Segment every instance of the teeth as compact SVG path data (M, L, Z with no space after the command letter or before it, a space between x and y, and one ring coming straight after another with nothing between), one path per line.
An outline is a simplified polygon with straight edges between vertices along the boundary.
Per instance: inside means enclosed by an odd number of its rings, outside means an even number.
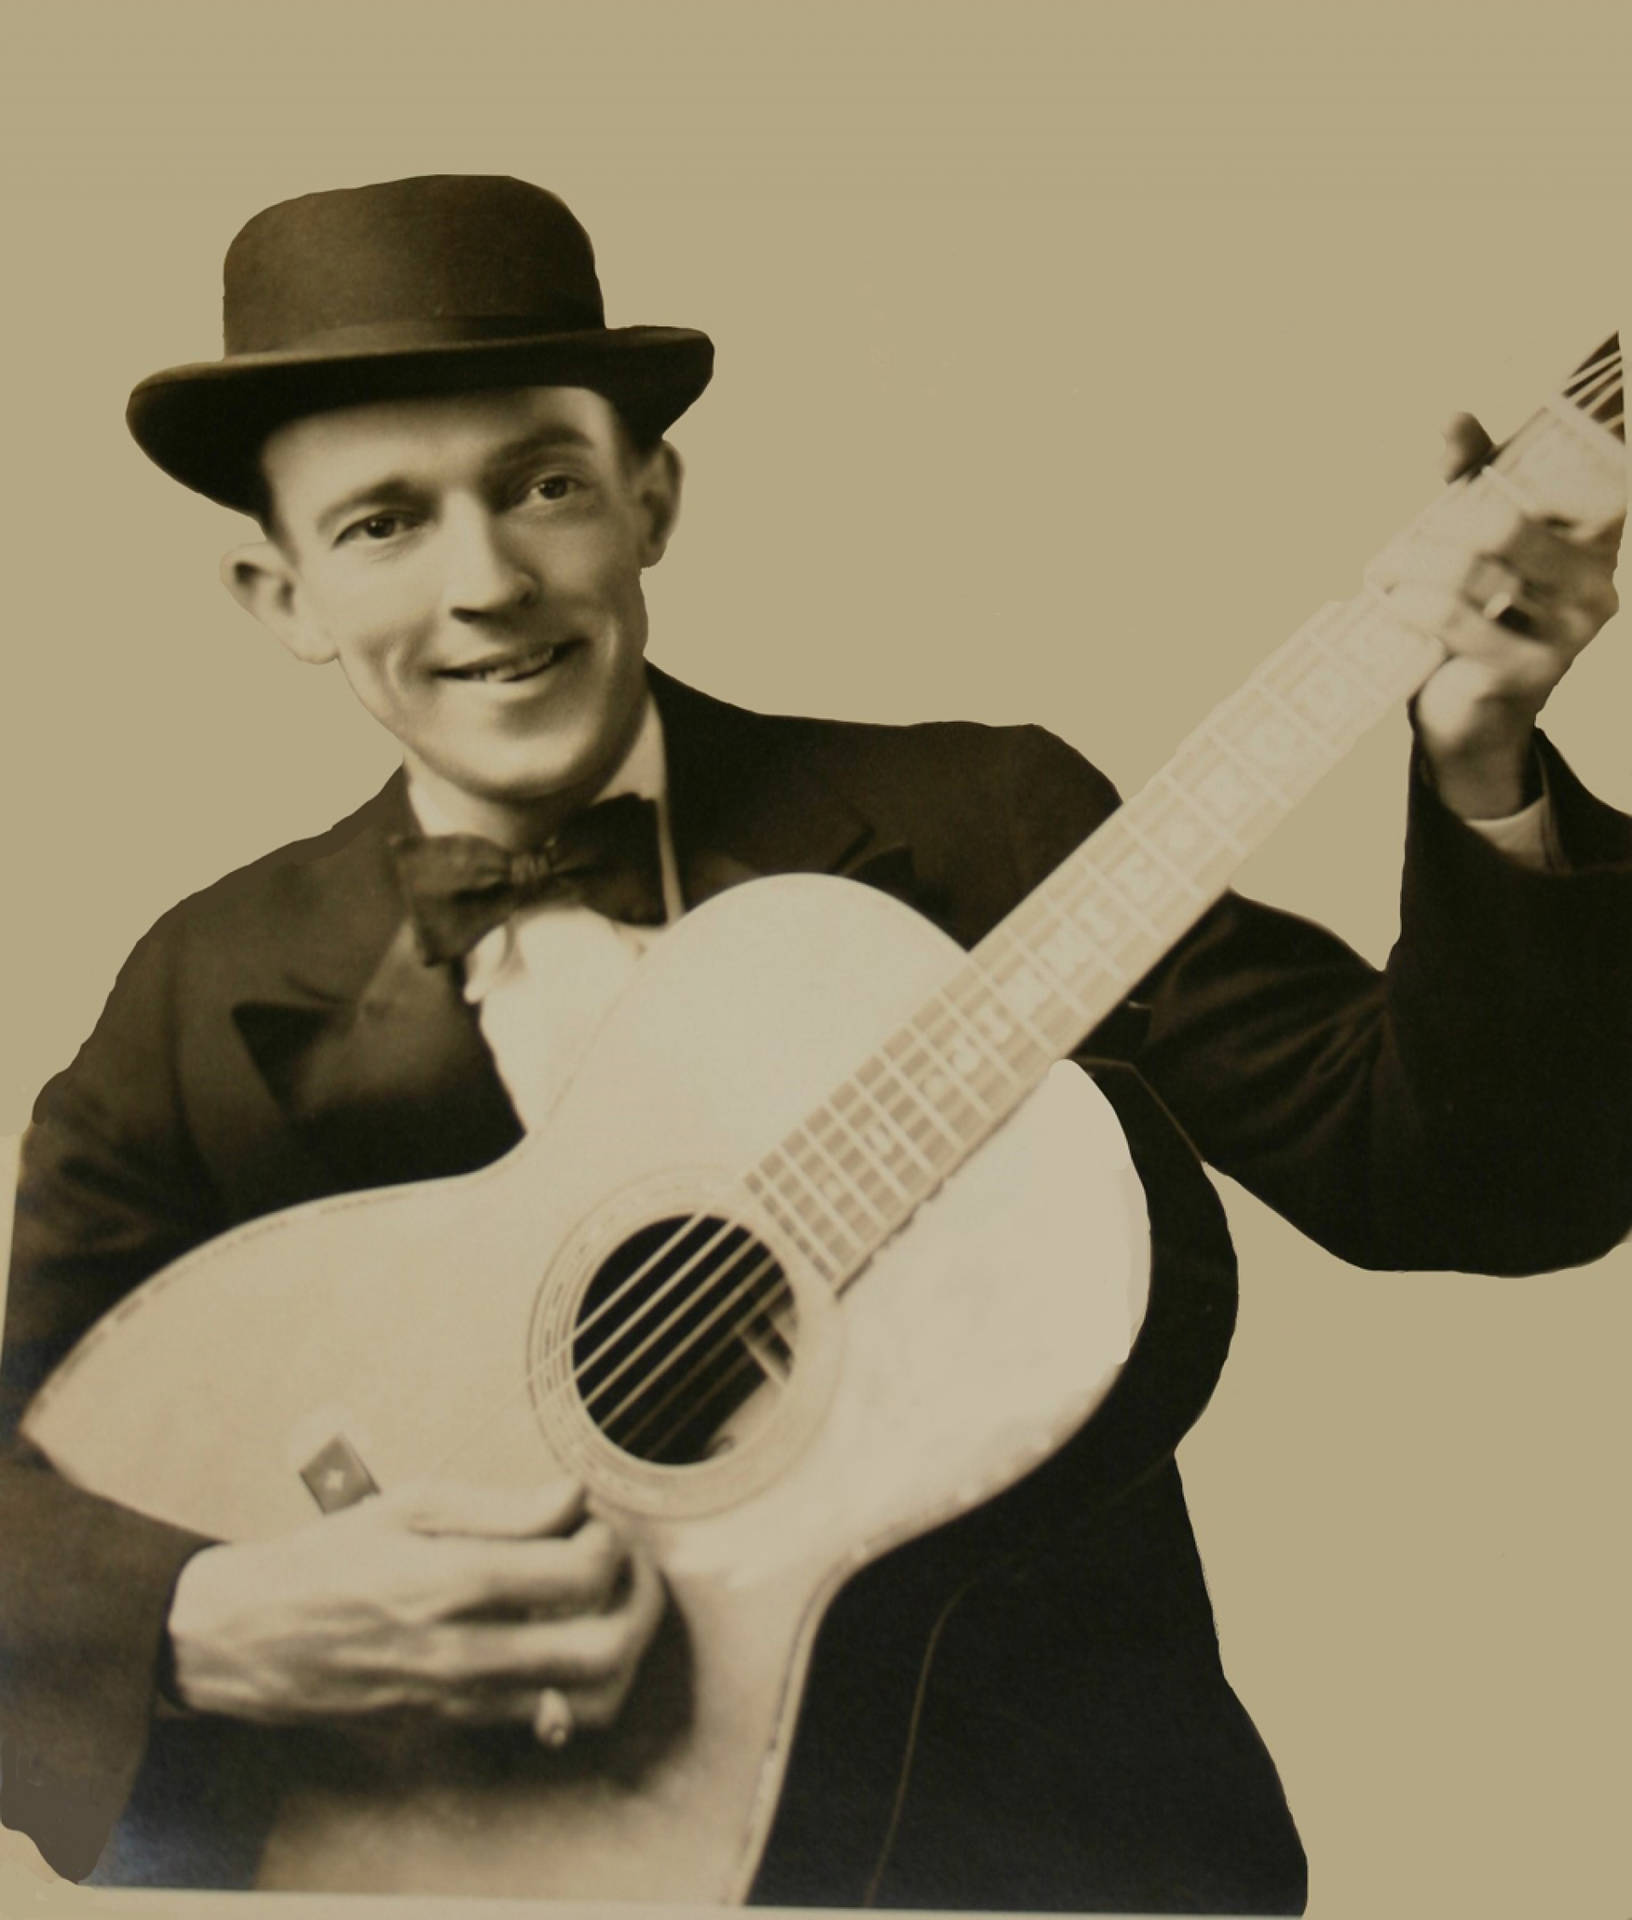
M528 677L551 665L561 650L560 645L550 645L530 653L516 660L503 661L486 668L459 670L458 677L479 681L512 681Z

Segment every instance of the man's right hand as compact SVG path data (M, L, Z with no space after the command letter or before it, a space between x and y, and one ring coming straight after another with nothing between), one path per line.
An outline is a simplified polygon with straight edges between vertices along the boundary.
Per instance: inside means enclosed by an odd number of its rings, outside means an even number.
M385 1493L278 1539L207 1547L185 1565L168 1616L177 1693L188 1708L266 1723L349 1720L406 1711L458 1723L533 1722L540 1730L606 1726L617 1715L664 1608L663 1582L649 1556L585 1511L582 1489L569 1483L529 1489L492 1489L454 1483L429 1483Z

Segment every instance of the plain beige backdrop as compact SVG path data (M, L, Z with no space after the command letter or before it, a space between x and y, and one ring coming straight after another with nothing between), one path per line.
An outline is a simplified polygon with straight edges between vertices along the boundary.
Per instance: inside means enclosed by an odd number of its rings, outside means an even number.
M596 235L611 319L701 325L719 345L716 385L675 434L690 471L682 532L651 586L654 657L689 681L748 704L854 717L1042 719L1130 786L1317 603L1352 590L1360 563L1434 488L1441 418L1467 405L1501 435L1617 321L1625 324L1629 39L1618 4L1028 4L286 0L9 0L1 13L5 674L0 771L7 885L0 1131L21 1127L38 1083L72 1055L132 940L174 899L270 846L328 823L382 779L392 755L333 675L297 667L227 602L214 567L239 524L147 467L119 421L129 385L158 366L216 355L219 255L251 211L296 192L423 171L511 171L559 189ZM1340 1267L1232 1190L1244 1285L1238 1346L1214 1404L1182 1452L1229 1671L1275 1753L1312 1858L1313 1915L1630 1915L1626 1522L1632 1248L1587 1271L1532 1281L1364 1275ZM1375 958L1389 945L1403 799L1404 719L1369 740L1247 870L1247 888L1334 925ZM1632 654L1623 617L1556 699L1552 732L1598 792L1631 806ZM193 1900L88 1897L50 1886L4 1834L0 1912L195 1911Z

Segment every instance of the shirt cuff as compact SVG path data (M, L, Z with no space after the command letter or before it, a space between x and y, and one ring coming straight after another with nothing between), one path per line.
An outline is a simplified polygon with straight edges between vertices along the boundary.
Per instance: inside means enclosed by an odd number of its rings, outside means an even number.
M1551 872L1559 870L1553 850L1556 842L1550 797L1545 794L1514 814L1494 819L1468 819L1464 823L1517 865L1536 872Z

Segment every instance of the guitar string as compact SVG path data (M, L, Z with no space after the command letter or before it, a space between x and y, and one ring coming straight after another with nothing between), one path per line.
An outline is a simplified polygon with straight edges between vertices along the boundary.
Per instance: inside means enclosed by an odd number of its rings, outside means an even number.
M697 1420L703 1411L717 1396L735 1383L738 1375L751 1367L758 1369L766 1383L780 1387L782 1383L775 1375L767 1373L763 1363L744 1339L733 1361L706 1391L697 1396L649 1445L647 1457L661 1460L666 1449L685 1429L688 1424ZM665 1403L674 1396L676 1387L665 1398ZM745 1328L751 1323L751 1317L740 1324Z
M699 1294L721 1283L741 1260L752 1257L758 1243L751 1235L721 1265L710 1268L704 1275L701 1286L678 1311L649 1331L592 1389L581 1394L585 1410L594 1413L597 1406L639 1360L664 1336L675 1331L687 1313L695 1308ZM666 1285L671 1288L696 1269L696 1259L686 1264ZM575 1377L580 1383L600 1356L596 1354L575 1369ZM626 1403L621 1401L603 1419L597 1418L597 1424L605 1425L617 1417ZM614 1334L608 1344L616 1344L635 1323L634 1317ZM645 1387L636 1385L637 1396Z
M723 1357L728 1355L745 1330L754 1320L770 1310L773 1304L779 1307L784 1300L793 1301L794 1295L784 1276L777 1290L729 1329L724 1339L711 1348L683 1379L671 1385L656 1408L643 1417L641 1425L647 1424L652 1415L689 1384L693 1384L705 1377L708 1371ZM695 1213L676 1231L662 1245L648 1260L605 1301L599 1304L593 1315L586 1318L585 1322L580 1323L577 1331L580 1335L588 1327L591 1319L597 1319L604 1315L618 1299L622 1298L635 1283L649 1271L656 1262L672 1251L684 1239L686 1235L710 1216ZM608 1422L616 1418L631 1404L654 1386L667 1372L671 1372L679 1357L700 1337L702 1332L729 1306L729 1300L711 1312L703 1326L696 1329L665 1356L660 1365L649 1374L641 1385L607 1416ZM730 1223L726 1223L712 1238L705 1249L696 1254L679 1275L674 1276L653 1296L653 1300L645 1304L621 1331L626 1333L629 1325L635 1324L642 1315L650 1312L658 1300L670 1293L682 1277L693 1268L706 1251L716 1245L721 1238L732 1229ZM693 1304L689 1301L676 1312L672 1314L657 1328L648 1332L642 1343L642 1350L648 1349L666 1333L673 1331ZM1405 537L1421 536L1431 518L1437 518L1445 503L1445 496L1441 496L1408 525ZM553 1361L561 1355L562 1347L558 1342L538 1364L533 1367L524 1380L521 1391L530 1392L539 1379L541 1379ZM1494 483L1498 490L1508 492L1513 483L1504 475L1498 478L1488 468L1475 479ZM1095 873L1091 869L1084 882L1078 883L1073 875L1073 884L1083 884L1085 894L1106 883L1104 875ZM1525 424L1527 429L1521 429L1521 434L1528 430L1539 431L1551 423L1547 414L1541 413ZM987 984L991 999L987 1004L996 1004L1003 1008L1007 1005L995 986L988 979ZM575 1361L572 1366L570 1388L575 1391L585 1368ZM1030 908L1048 884L1045 880L1044 887L1039 888L1035 894L1022 903L1022 910ZM446 1457L452 1457L470 1443L468 1439L457 1444ZM760 1268L755 1270L756 1275L764 1270L766 1265L776 1265L775 1255L771 1255L768 1262L762 1262ZM879 1104L864 1088L860 1090L869 1103L878 1108ZM940 1184L940 1178L934 1178L925 1195L920 1195L919 1199L927 1196L927 1192L932 1191ZM835 1210L834 1216L843 1231L850 1231ZM1063 912L1073 912L1084 903L1080 898L1074 907L1059 909ZM625 1371L633 1356L629 1356L620 1366L618 1373ZM752 1282L742 1282L733 1298L739 1297L744 1288ZM561 1383L555 1389L558 1393L570 1390L566 1383ZM1125 910L1131 905L1113 893ZM996 931L1010 931L1009 923L1005 922ZM584 1398L583 1403L587 1410L594 1395ZM742 1364L741 1356L733 1364L733 1371ZM1618 354L1611 364L1612 368L1618 370ZM896 1071L886 1059L885 1071ZM596 1392L602 1392L609 1382L603 1382ZM918 1203L906 1195L910 1200L909 1210ZM1250 680L1241 692L1245 693L1252 684ZM871 1254L864 1252L862 1265ZM888 1118L887 1110L880 1107L880 1111ZM1038 1034L1037 1039L1047 1039L1050 1037ZM710 1392L710 1396L718 1390L717 1384ZM1024 944L1021 940L1023 960L1025 956ZM794 1161L795 1171L802 1173ZM864 1066L872 1064L872 1056ZM632 1432L638 1433L640 1429L638 1425ZM710 1274L711 1282L718 1276ZM1009 1012L1012 1018L1014 1010L1009 1007ZM1025 1021L1025 1025L1029 1027L1031 1022ZM818 1152L826 1152L818 1146ZM950 1065L950 1060L941 1064ZM855 1084L853 1078L848 1084ZM689 1412L686 1418L693 1417ZM1122 824L1127 825L1125 818Z
M778 1275L777 1295L793 1296L774 1256L767 1252L670 1355L597 1423L610 1435L611 1424L630 1411L678 1362L684 1349L705 1336L714 1323L751 1294L760 1279L774 1270ZM621 1444L629 1447L653 1416L677 1393L700 1382L714 1362L731 1355L738 1335L744 1333L764 1311L765 1301L737 1320L724 1339L717 1341L704 1360L672 1385L661 1401L624 1434Z

